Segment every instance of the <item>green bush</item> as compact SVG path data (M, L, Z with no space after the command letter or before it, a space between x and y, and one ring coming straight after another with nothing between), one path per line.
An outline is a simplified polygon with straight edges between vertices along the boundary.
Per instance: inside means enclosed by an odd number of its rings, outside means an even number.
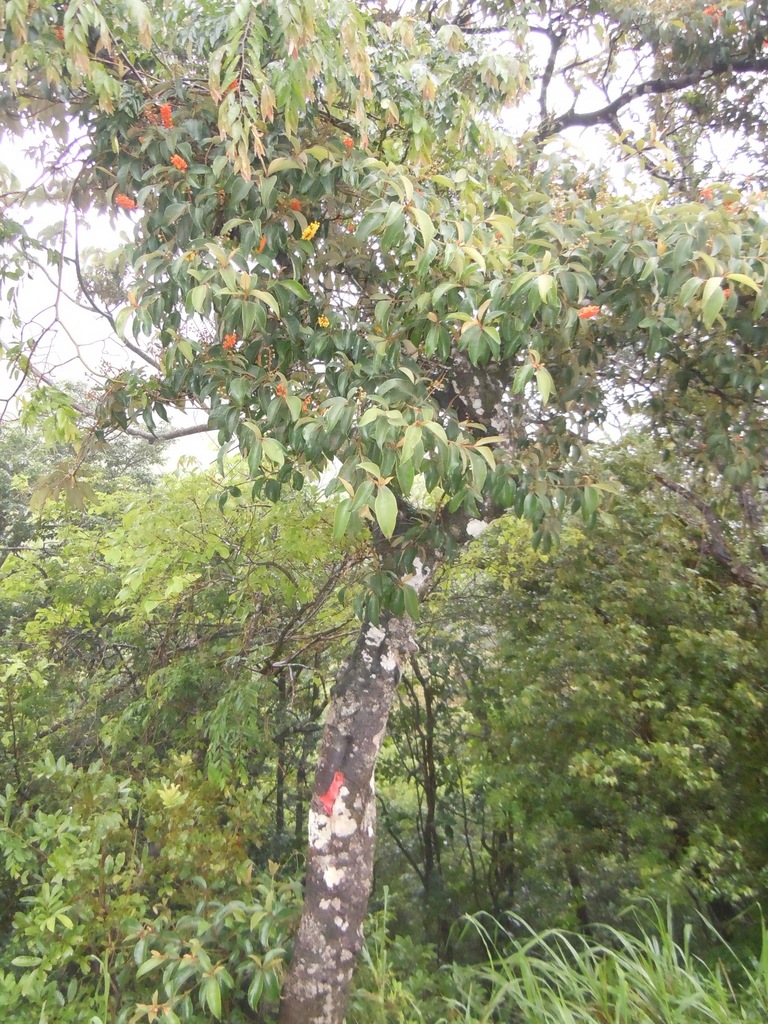
M232 1024L253 1019L247 1008L274 1006L279 995L288 937L299 908L300 886L292 880L278 880L276 863L259 873L247 853L245 837L258 836L263 818L260 797L252 787L217 788L182 756L172 761L173 775L140 783L109 773L100 761L83 770L47 753L24 797L9 785L0 800L0 855L4 866L2 888L12 905L13 919L0 962L0 1017L18 1024L107 1024L159 1019L168 1024L226 1018Z

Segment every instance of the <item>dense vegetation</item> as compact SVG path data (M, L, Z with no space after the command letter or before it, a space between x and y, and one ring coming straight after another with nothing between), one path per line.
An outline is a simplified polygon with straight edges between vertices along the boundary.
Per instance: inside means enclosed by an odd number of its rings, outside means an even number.
M656 1019L759 1015L766 973L759 911L766 887L765 654L768 249L766 243L768 15L763 4L683 0L176 0L8 0L0 6L0 137L34 158L0 172L0 345L31 438L7 429L2 476L3 814L2 997L17 1020L271 1020L286 1024L340 1024L346 1019ZM159 477L126 436L151 442L205 430L219 440L218 472ZM629 924L622 913L650 898L673 915ZM111 219L113 250L88 249L86 226ZM360 964L370 894L380 906L388 905ZM86 311L104 335L103 361L90 359ZM77 364L87 379L66 388L61 368ZM513 912L534 927L576 929L531 938Z
M637 437L601 456L614 492L610 517L597 530L571 525L555 557L535 554L528 530L513 519L497 522L443 575L418 628L420 647L406 672L379 771L380 836L374 901L385 917L373 918L350 1009L350 1021L508 1020L513 1005L526 1021L553 1020L566 1000L576 1020L672 1020L694 1001L702 1020L758 1019L768 1002L768 971L750 960L761 948L759 901L765 902L768 804L764 783L768 650L760 604L702 552L700 531L676 496L646 488L653 451ZM236 495L244 468L234 461L225 479L190 467L168 477L143 465L137 447L104 453L88 474L93 496L84 509L66 509L63 497L34 514L28 508L44 463L39 442L16 429L2 437L3 464L14 468L2 491L5 556L0 591L2 638L1 1008L14 1021L152 1020L152 1005L167 1007L157 1020L270 1019L301 901L301 866L311 773L331 678L355 625L351 606L364 581L360 547L332 544L333 506L309 491L276 506ZM507 916L537 928L570 927L583 936L534 936ZM671 907L670 925L648 913L648 898ZM511 931L498 931L486 917L464 926L464 914L491 914ZM704 967L694 953L727 966L732 978Z

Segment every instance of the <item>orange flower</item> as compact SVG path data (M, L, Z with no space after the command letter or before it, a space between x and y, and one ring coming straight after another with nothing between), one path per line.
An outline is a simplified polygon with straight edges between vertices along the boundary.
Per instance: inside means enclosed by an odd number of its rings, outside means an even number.
M287 389L286 385L281 383L277 385L276 390L276 396L280 398L286 397L287 393Z
M237 342L237 336L235 332L224 335L223 345L222 347L226 350L230 350L234 348Z
M723 291L724 296L727 300L730 297L731 293L731 289L726 287Z
M707 187L700 190L700 198L706 200L714 200L714 191L711 187Z
M601 312L601 307L598 305L589 305L580 309L578 313L578 317L583 320L594 318L596 316Z
M168 128L173 128L172 108L170 103L159 104L159 111L161 118L163 127Z
M302 205L300 201L296 198L292 198L289 202L289 206L291 210L298 211L302 211Z
M259 244L257 248L257 253L262 253L267 243L267 238L266 234L262 234L260 238Z
M137 208L137 204L135 200L124 194L120 193L115 196L115 204L128 210L132 210Z
M54 33L56 37L59 41L64 41L64 27L59 26L54 29Z
M706 16L712 17L716 23L719 21L723 13L721 9L715 5L709 5L703 9L703 14Z
M170 158L170 162L175 168L181 172L185 172L187 170L188 166L187 162L180 156L175 154Z
M344 146L349 150L354 149L354 140L350 137L346 137L343 141Z

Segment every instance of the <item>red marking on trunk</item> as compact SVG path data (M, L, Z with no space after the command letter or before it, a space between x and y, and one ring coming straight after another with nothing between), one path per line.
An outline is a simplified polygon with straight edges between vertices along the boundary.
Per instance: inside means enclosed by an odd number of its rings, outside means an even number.
M336 797L337 797L341 788L345 781L343 773L339 771L336 771L327 792L318 798L328 816L330 816L332 812Z

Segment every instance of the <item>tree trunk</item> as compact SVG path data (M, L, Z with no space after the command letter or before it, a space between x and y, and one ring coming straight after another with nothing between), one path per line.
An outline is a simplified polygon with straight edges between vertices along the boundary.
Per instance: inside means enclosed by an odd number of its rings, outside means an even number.
M373 773L404 662L416 648L411 620L384 616L380 626L365 624L351 658L341 670L333 690L322 743L308 823L309 839L304 909L283 994L279 1024L343 1024L349 984L362 940L362 930L372 883L375 842L375 803Z

